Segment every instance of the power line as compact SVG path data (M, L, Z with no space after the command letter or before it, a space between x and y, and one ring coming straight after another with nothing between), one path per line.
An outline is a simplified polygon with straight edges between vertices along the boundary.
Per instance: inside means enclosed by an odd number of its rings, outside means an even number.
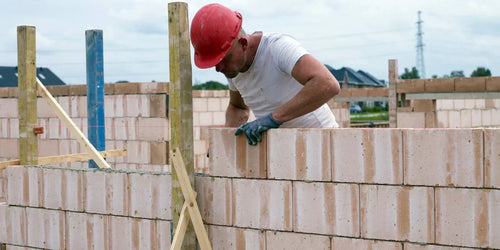
M158 50L168 51L168 48L164 47L159 47L155 48L110 48L108 49L104 48L104 52L114 52L118 51L125 52L149 51L160 51ZM83 49L37 49L36 53L66 53L81 52L85 52L85 48L81 48ZM0 53L17 53L17 50L0 50Z
M350 46L333 47L319 48L315 48L311 50L335 50L339 49L358 48L375 46L391 44L399 43L404 42L413 41L413 39L407 39L403 40L393 41L377 43L363 44L356 45Z
M414 52L406 51L401 51L399 52L394 52L382 54L372 55L367 56L351 57L345 57L339 56L337 59L345 61L348 60L360 60L364 59L382 57L386 57L398 55L410 54Z
M297 40L304 41L313 40L326 39L330 39L341 38L357 36L363 36L369 34L389 33L397 31L407 30L411 30L414 28L398 28L396 29L386 30L376 31L366 32L354 33L337 35L327 36L308 38L299 39Z
M104 65L124 64L131 64L142 63L140 64L149 63L162 63L169 62L169 60L167 59L165 60L147 60L123 61L114 61L108 62L104 61ZM59 65L66 66L75 65L85 65L86 63L85 61L79 62L45 62L41 61L36 64Z
M350 37L358 36L362 36L370 34L387 33L406 30L412 30L413 28L403 27L399 28L387 30L383 30L366 32L352 33L335 35L318 37L310 37L297 40L305 41L323 39L332 39ZM157 51L159 50L168 51L168 47L144 48L108 48L104 47L104 52L108 51L112 52L117 51L133 52L138 51ZM44 53L49 52L54 53L54 52L58 53L75 52L83 52L86 50L83 48L81 49L38 49L36 53ZM0 53L17 53L17 50L0 50Z

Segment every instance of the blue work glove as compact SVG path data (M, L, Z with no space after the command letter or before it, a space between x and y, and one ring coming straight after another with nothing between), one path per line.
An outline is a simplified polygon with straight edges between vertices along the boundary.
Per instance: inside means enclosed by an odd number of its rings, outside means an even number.
M249 144L251 145L255 145L262 140L261 133L269 129L274 128L278 128L282 123L277 121L272 118L272 113L266 116L244 124L242 125L236 130L235 135L240 135L238 134L244 133L246 137Z

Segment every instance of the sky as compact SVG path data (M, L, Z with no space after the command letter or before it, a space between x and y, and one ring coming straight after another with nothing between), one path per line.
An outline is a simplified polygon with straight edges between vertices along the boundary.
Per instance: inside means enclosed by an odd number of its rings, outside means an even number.
M217 2L241 13L243 17L243 27L249 33L256 31L285 33L294 37L316 58L336 69L346 67L367 72L382 80L388 80L388 59L398 59L399 74L417 65L417 29L418 11L421 11L425 77L449 75L451 71L462 70L467 77L478 67L487 67L495 77L500 75L500 1L491 0L342 0L222 0ZM140 82L169 81L168 28L168 0L0 0L0 66L17 66L17 26L31 25L36 27L37 67L48 67L67 84L86 84L85 30L103 29L104 57L104 82L109 83L120 81ZM193 85L213 80L226 84L226 79L214 69L197 69L193 62L192 71ZM211 2L200 0L188 0L189 23L199 8ZM193 60L193 50L191 46L191 60Z

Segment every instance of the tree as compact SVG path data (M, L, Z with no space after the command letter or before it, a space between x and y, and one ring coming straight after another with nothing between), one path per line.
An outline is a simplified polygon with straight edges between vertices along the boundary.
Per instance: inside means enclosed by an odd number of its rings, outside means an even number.
M464 71L460 71L454 70L456 71L452 71L450 74L451 79L452 78L459 77L465 77L464 73L462 72Z
M487 76L491 76L491 74L490 70L484 67L478 67L477 69L472 72L471 77L476 77Z
M228 86L215 81L209 81L202 84L197 84L193 85L193 90L227 90L228 88Z
M410 71L409 72L408 68L403 69L406 71L400 76L400 79L420 79L420 77L417 69L415 68L417 67L412 67L412 70Z

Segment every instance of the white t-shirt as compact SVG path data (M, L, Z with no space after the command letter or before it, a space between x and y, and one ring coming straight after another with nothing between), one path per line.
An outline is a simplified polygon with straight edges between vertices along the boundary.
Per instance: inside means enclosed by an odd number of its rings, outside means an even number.
M271 113L294 97L300 91L303 86L292 77L291 72L297 61L304 55L308 53L296 40L289 36L276 33L264 33L259 44L253 63L247 72L240 73L234 78L228 80L229 89L240 93L245 103L253 112L256 118L263 117ZM323 104L321 107L309 113L291 120L282 124L281 127L339 127L333 114L327 104Z

